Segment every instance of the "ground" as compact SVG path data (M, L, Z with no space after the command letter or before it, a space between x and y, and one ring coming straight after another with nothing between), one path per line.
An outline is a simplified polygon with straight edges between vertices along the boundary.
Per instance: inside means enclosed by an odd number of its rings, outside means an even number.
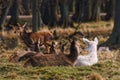
M23 67L23 63L10 63L8 60L10 55L14 52L18 50L22 50L26 48L26 47L19 38L18 36L11 31L10 34L6 32L3 35L3 37L0 37L1 41L0 39L0 80L119 80L120 78L120 62L119 64L120 58L120 50L119 48L115 49L110 49L110 52L105 51L99 52L98 51L99 58L99 62L96 64L92 66L80 67L74 67L66 66L68 67L60 66L56 66L48 67L50 66L44 67L30 67L32 66L25 68ZM93 22L87 23L83 23L78 27L78 31L82 32L86 38L93 39L94 37L98 37L99 41L99 45L105 42L108 38L111 33L113 24L110 20L110 22L96 22L98 23ZM58 35L64 37L59 39L61 39L64 41L66 40L63 38L71 34L76 30L72 28L63 29L59 28L57 28L57 32L60 34ZM80 44L81 42L81 47L85 47L84 43L82 42L82 38L79 38ZM81 54L87 54L83 51L81 51ZM53 29L50 31L52 32L55 30ZM64 35L64 36L61 35L65 34ZM76 23L75 25L77 25Z

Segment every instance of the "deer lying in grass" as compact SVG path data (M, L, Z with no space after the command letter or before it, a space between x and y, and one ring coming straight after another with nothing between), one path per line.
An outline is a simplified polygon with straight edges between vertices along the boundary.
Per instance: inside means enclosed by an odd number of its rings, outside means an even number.
M82 56L83 55L78 56L78 57L74 64L76 66L89 66L94 64L98 62L97 52L97 48L98 40L97 38L94 38L94 41L91 41L85 38L83 38L83 41L86 43L87 47L86 48L88 52L88 55Z
M58 54L44 54L40 53L36 54L32 53L30 54L26 54L19 59L20 62L22 59L28 59L24 65L25 67L29 65L27 64L31 64L33 67L38 66L63 66L61 65L65 66L69 66L67 65L73 66L74 63L78 56L79 52L79 43L76 41L74 39L71 43L70 50L70 54L66 55L62 53Z
M19 50L14 52L9 58L9 62L14 62L15 63L21 61L23 61L28 58L37 54L44 54L42 53L44 52L41 53L40 50L40 46L41 48L40 43L40 39L38 39L38 40L33 46L32 44L34 51L28 50L30 51L26 51L22 50L24 51ZM57 42L52 42L52 44L50 48L50 53L53 54L59 54L61 52L59 48L58 50L58 46ZM47 52L46 54L48 54ZM25 56L24 57L24 55L25 55Z
M46 48L49 53L49 42L51 42L51 41L53 37L53 36L50 32L46 31L34 32L27 32L25 28L25 27L27 23L26 22L23 26L18 23L18 28L16 30L17 33L19 30L20 34L20 37L28 47L32 48L34 44L38 41L39 38L41 43L39 44L41 45L45 45Z
M15 51L9 58L9 62L11 62L15 63L19 62L19 59L26 54L31 53L31 51L22 51L18 50L20 51ZM36 52L32 51L32 53L36 54Z
M35 43L34 47L34 51L37 51L35 52L31 51L26 54L24 54L24 55L20 57L18 61L24 61L24 60L29 58L37 54L43 55L43 53L40 52L40 45L39 47L40 43L40 39L38 39L37 43ZM58 49L58 43L56 42L52 42L52 44L50 46L50 54L58 54L59 53L57 47ZM45 54L49 54L47 53L46 53ZM15 58L14 56L13 58ZM60 49L59 48L59 50L60 50Z

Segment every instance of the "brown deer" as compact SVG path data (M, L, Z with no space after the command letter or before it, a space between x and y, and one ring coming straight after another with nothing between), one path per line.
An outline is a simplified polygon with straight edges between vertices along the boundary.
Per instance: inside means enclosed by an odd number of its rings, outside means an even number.
M70 49L70 53L67 55L62 53L58 54L50 54L36 53L38 54L30 53L26 54L19 59L19 61L26 59L27 59L27 60L24 65L24 67L28 66L28 64L31 64L33 67L38 66L73 66L74 63L78 56L79 52L79 43L75 40L74 39L71 43Z
M16 51L11 55L10 56L8 60L10 61L8 62L12 62L15 63L19 62L19 58L20 58L26 54L31 53L31 51L23 51L20 50ZM33 54L36 54L36 52L32 51Z
M41 48L40 43L40 39L38 39L38 40L33 46L32 44L33 50L34 51L28 50L30 51L19 50L15 51L11 56L10 54L9 61L10 62L14 62L15 63L21 61L23 61L28 58L35 55L40 53L40 54L43 54L43 52L41 53L40 50L40 46ZM56 49L57 44L52 44L51 46L55 45L53 46L55 47L49 47L52 48L53 52L52 50L52 53L50 48L50 53L55 54L57 52L54 52ZM46 54L48 54L47 52ZM52 43L53 43L53 42L52 41ZM24 55L25 55L25 56L24 57Z
M33 32L27 32L25 28L25 27L27 24L26 22L24 25L20 25L18 22L18 26L15 31L15 32L19 32L20 36L20 37L28 47L32 48L34 44L38 41L39 38L40 40L40 45L45 45L46 48L49 53L49 45L53 37L53 35L49 32L45 31Z

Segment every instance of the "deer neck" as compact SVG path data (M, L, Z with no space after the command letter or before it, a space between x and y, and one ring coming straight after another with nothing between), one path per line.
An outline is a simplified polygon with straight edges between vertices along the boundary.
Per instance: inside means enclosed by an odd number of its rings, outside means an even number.
M28 33L24 30L20 32L20 35L26 35Z
M70 50L70 54L67 56L69 60L70 60L73 64L76 59L77 59L79 52L79 47L74 45L72 46L71 46Z
M24 37L29 38L29 37L31 33L28 32L24 30L25 31L20 32L20 36L23 38Z
M20 37L28 47L33 47L33 44L30 38L31 33L24 32L20 32Z
M95 46L89 50L88 51L88 55L92 55L97 56L97 46Z

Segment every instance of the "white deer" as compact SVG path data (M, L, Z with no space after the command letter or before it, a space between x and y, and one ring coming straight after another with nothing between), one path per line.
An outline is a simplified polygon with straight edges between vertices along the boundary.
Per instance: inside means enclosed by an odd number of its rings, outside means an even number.
M94 41L91 41L85 38L83 38L83 40L87 46L86 47L87 52L88 50L88 54L83 56L81 55L80 54L74 64L74 66L89 66L94 64L98 62L97 52L97 48L98 40L96 36L94 39Z

